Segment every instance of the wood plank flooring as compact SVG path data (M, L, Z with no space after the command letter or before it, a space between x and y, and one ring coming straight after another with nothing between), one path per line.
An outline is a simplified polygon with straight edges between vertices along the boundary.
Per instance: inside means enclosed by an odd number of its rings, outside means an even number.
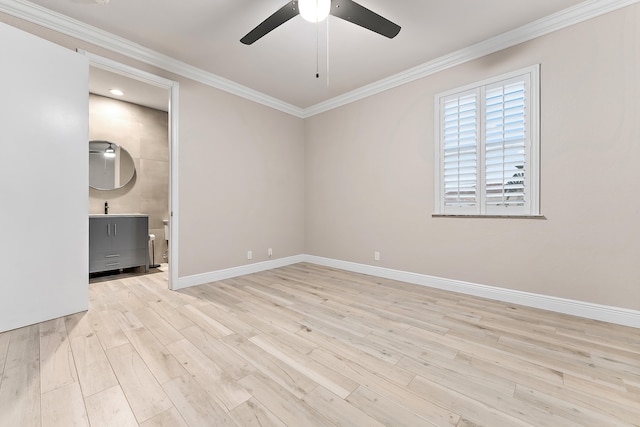
M60 426L410 426L640 426L640 330L502 303L308 264L300 264L174 292L167 290L166 272L90 284L90 311L0 334L0 427Z

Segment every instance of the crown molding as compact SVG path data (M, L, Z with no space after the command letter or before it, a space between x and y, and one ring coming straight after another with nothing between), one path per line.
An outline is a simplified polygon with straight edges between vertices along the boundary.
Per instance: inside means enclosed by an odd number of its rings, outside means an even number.
M95 45L187 78L292 115L302 118L304 114L303 109L237 83L170 57L115 35L53 11L25 0L0 0L0 11L24 20Z
M456 51L415 67L312 106L304 109L304 119L365 98L453 67L545 35L585 21L639 2L640 0L589 0L510 31Z
M307 108L301 108L170 57L132 42L121 37L88 25L25 0L0 0L0 11L44 27L81 40L224 91L275 109L300 118L307 118L365 98L467 62L608 13L640 2L640 0L589 0L510 31L420 65Z

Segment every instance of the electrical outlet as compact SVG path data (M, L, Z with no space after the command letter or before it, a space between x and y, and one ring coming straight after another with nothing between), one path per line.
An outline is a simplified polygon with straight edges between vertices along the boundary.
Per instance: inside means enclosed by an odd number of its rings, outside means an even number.
M247 259L250 260L252 259L252 251L248 251L247 254Z
M374 253L374 260L379 261L380 261L380 252L376 251Z
M268 257L271 258L273 254L273 252L272 248L268 248Z

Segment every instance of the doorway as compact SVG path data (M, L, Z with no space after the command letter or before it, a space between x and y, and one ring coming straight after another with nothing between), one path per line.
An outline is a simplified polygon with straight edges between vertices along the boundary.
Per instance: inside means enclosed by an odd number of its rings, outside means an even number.
M90 114L105 113L110 108L121 110L119 117L111 119L100 119L98 127L104 128L97 135L113 135L114 139L126 139L139 127L156 134L155 138L146 134L135 135L128 141L139 170L138 181L120 189L108 191L90 190L90 213L102 213L102 203L107 210L107 199L113 198L110 208L120 210L111 213L141 213L149 215L149 231L151 239L149 243L149 264L156 264L160 270L167 270L168 286L170 290L177 281L177 252L178 234L175 225L177 221L177 115L178 83L84 51L78 51L89 58L90 68ZM121 133L109 129L111 121L115 127L119 125L124 129ZM124 94L110 94L109 89L120 89Z

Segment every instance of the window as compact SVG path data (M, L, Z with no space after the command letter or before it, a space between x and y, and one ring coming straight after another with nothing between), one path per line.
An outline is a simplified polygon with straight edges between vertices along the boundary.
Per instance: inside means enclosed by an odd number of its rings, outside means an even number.
M435 213L444 215L531 216L539 215L539 65L436 95L435 100L435 150L436 188Z

